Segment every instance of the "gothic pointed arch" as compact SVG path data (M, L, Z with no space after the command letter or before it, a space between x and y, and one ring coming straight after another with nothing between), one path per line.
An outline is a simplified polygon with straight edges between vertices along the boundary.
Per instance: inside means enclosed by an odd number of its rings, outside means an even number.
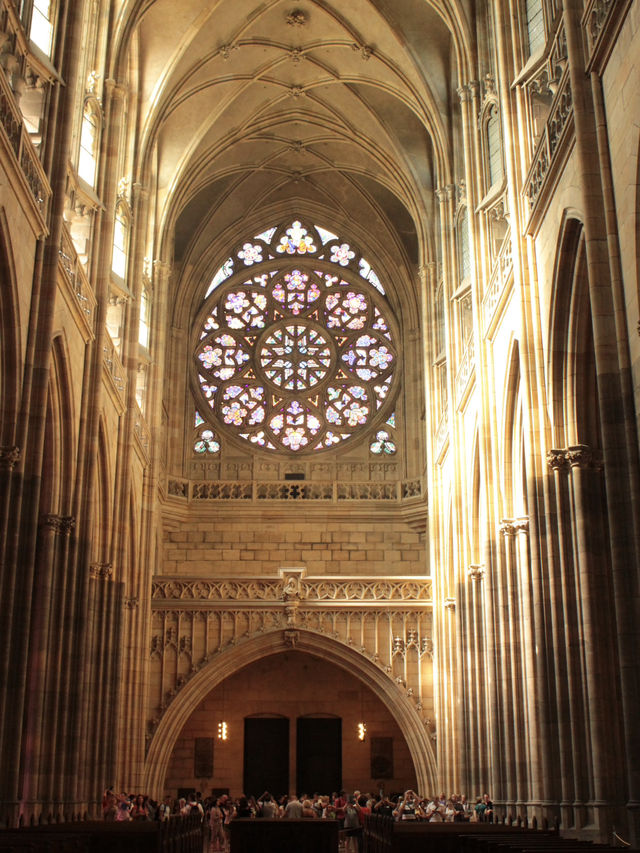
M0 446L10 446L14 440L18 408L20 350L19 333L20 325L17 312L17 297L15 268L12 256L8 225L4 208L0 208L0 280L2 284L0 293Z
M161 719L148 746L143 785L144 789L157 795L162 793L168 765L175 742L192 712L214 687L246 665L262 658L291 648L292 636L282 631L274 631L260 638L251 639L222 653L188 679ZM419 790L433 790L436 783L436 760L428 731L411 701L385 671L357 651L326 636L302 629L295 631L295 648L300 651L328 656L338 666L354 674L365 683L388 709L400 726L409 747L414 764Z

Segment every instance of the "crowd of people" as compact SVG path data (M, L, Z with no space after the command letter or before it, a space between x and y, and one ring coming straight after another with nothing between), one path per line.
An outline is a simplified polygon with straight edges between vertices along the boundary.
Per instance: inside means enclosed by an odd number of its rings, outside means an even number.
M197 814L202 822L209 828L212 853L223 853L229 849L229 825L234 818L293 819L333 819L338 821L346 853L357 853L365 816L371 814L386 816L399 821L412 820L434 822L464 821L494 822L494 806L488 793L470 803L464 795L457 794L422 797L411 789L399 794L391 795L363 793L355 791L349 796L344 790L330 795L308 794L274 797L267 790L259 798L243 795L235 800L227 794L203 799L199 793L177 800L167 796L161 804L141 794L117 794L111 789L106 789L103 796L102 806L104 820L127 821L131 820L164 821L176 816Z

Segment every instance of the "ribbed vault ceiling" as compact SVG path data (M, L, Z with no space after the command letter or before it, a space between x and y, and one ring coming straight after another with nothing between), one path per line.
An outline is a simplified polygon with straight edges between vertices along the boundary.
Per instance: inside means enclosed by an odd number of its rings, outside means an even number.
M122 4L120 67L135 68L138 76L142 177L158 186L157 224L162 240L175 238L174 261L185 269L212 262L248 223L266 226L288 211L314 216L318 224L348 226L371 251L386 254L387 262L403 269L418 262L424 222L429 219L436 182L448 180L452 98L463 65L465 11L427 0L264 0L154 0Z

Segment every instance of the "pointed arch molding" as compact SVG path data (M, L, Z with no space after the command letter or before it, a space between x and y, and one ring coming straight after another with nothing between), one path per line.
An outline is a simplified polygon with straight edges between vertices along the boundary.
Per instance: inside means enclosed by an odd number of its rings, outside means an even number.
M192 713L211 691L223 681L244 667L264 657L292 650L288 631L278 630L263 636L249 640L216 656L215 660L195 674L181 690L163 716L150 743L146 759L143 789L157 797L162 795L164 783L172 751L179 735ZM429 732L409 698L383 670L357 651L333 639L308 630L296 628L295 650L316 655L327 654L341 668L359 677L388 709L398 724L405 738L413 760L419 790L424 792L436 789L436 762Z

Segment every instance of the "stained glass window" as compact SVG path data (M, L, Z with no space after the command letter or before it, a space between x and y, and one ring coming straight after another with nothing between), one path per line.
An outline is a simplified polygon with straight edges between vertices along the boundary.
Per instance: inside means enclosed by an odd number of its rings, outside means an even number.
M194 436L193 452L199 455L212 454L216 454L220 451L221 445L215 432L207 425L198 411L196 410L194 420L195 431Z
M209 293L200 315L195 354L199 416L210 426L264 450L296 452L327 450L341 444L390 416L398 359L389 307L369 276L372 271L367 263L367 276L360 274L361 255L354 247L329 232L297 221L269 231L240 243L231 256L236 272L223 277L217 272L218 284ZM394 452L395 447L389 435L384 452Z
M356 271L383 295L385 291L376 272L355 247L332 232L315 224L306 223L296 220L291 223L271 227L236 246L232 254L217 270L205 294L205 299L240 267L250 267L265 261L288 255L309 255L342 267L347 267Z
M392 455L396 453L396 444L393 438L393 432L396 426L395 411L386 421L385 428L377 431L374 439L370 444L370 450L373 455L383 455L385 454Z

